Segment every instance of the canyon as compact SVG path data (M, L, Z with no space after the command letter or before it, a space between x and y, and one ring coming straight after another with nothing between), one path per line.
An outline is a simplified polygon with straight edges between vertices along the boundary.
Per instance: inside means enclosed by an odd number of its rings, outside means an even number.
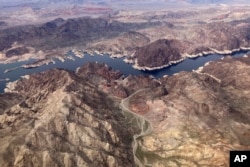
M1 166L50 166L80 166L136 166L173 166L177 165L196 166L228 166L228 151L233 150L249 149L250 122L249 118L250 100L249 83L249 55L238 58L227 57L222 60L212 62L193 72L182 72L175 75L157 79L144 76L129 76L124 78L120 72L112 70L104 64L90 63L84 65L75 72L58 69L54 69L31 75L16 82L1 95L1 107L0 124L1 138L0 142L2 146L0 150Z
M249 14L249 7L247 6L218 6L198 9L188 8L184 10L180 9L175 11L168 10L150 11L140 11L119 10L97 17L82 17L68 18L64 19L59 17L51 20L29 25L25 25L9 26L0 30L0 62L3 63L26 60L31 58L41 60L39 65L45 64L53 58L64 58L66 53L71 50L81 56L85 53L93 54L95 53L104 54L108 54L112 57L124 57L126 62L131 63L135 69L148 70L160 69L179 62L189 57L195 57L212 53L223 54L229 54L233 51L242 50L249 50L250 31ZM1 22L6 22L6 19L2 19Z
M50 0L51 8L43 9L40 3L36 4L31 2L23 6L1 6L4 12L0 12L0 65L16 62L20 63L21 67L13 67L4 72L14 73L21 68L28 69L55 63L69 59L83 58L90 55L107 55L113 58L123 58L126 63L136 69L154 72L181 62L188 58L195 58L199 56L210 56L215 53L223 56L219 60L208 62L200 68L190 71L180 71L172 75L165 75L157 78L151 75L136 75L128 74L124 75L121 71L113 69L104 63L94 62L86 62L75 70L68 70L64 68L55 68L30 74L8 83L0 97L0 166L5 167L13 166L26 167L62 166L69 167L75 166L142 167L147 166L158 167L167 166L214 167L229 166L229 151L234 150L250 150L250 144L250 34L250 20L249 5L228 5L224 4L198 7L188 5L184 2L184 7L176 7L158 10L134 10L132 2L124 3L124 9L114 7L122 1L116 1L111 5L107 2L99 2L86 4L82 1L77 1L71 6L63 5L59 8L52 4L56 2ZM244 51L244 56L232 57L238 52ZM193 3L210 3L210 1L189 1ZM17 8L22 10L14 12L8 8ZM0 77L0 82L5 82L6 79ZM73 53L75 57L69 55Z

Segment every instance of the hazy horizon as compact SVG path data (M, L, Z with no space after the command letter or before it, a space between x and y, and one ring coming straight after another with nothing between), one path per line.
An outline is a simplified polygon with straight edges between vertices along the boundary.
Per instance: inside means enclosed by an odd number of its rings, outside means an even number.
M10 5L10 6L26 4L32 3L47 4L64 3L77 4L81 4L90 3L97 4L110 3L108 4L117 3L161 3L173 3L178 5L187 4L249 4L249 1L245 0L10 0L12 1L6 0L0 0L0 6Z

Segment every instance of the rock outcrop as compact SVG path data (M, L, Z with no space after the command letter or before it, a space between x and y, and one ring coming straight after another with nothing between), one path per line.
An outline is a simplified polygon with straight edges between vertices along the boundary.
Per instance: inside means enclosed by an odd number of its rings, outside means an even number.
M141 67L147 67L151 68L153 67L157 67L168 64L171 62L179 60L182 58L180 50L182 50L183 47L180 41L174 40L161 39L140 48L136 51L134 56L136 59L136 63Z
M120 77L120 73L115 71L103 64L90 63L78 69L76 73L59 69L55 69L32 75L16 82L7 94L1 94L0 127L0 145L0 166L58 166L135 166L135 163L139 164L156 166L228 166L229 150L250 150L250 119L250 94L249 90L250 56L245 56L240 58L227 57L222 60L210 63L196 71L179 73L173 76L167 76L158 80L148 76L136 76ZM96 69L104 69L104 73ZM140 137L135 137L140 133Z
M70 167L75 166L134 166L134 163L131 146L133 130L128 127L124 117L113 101L100 91L89 81L72 72L57 69L53 69L40 74L33 74L27 79L23 79L17 82L13 91L18 93L0 95L1 100L0 125L1 142L0 155L0 166L4 167L11 166L35 167L44 166L66 166Z
M138 114L140 114L153 125L153 129L152 133L138 140L139 145L136 154L143 165L150 164L153 166L210 166L229 166L229 151L234 150L250 150L250 115L249 111L250 107L249 74L250 70L249 65L250 58L246 56L241 58L235 58L227 57L220 61L212 62L200 69L194 72L182 72L176 75L167 77L161 79L161 86L163 86L168 90L168 94L161 93L153 95L152 89L145 89L133 95L130 99L130 109ZM145 103L149 109L145 110ZM137 112L142 110L147 112ZM144 107L141 104L143 101Z
M106 65L107 64L101 63L86 63L85 65L77 69L77 75L84 77L92 78L91 77L91 76L96 77L100 76L99 77L104 79L108 81L109 82L113 80L117 80L118 79L123 75L120 71L116 70L114 70Z
M26 25L6 28L0 30L0 61L12 61L18 59L31 58L38 59L51 58L56 57L55 54L59 54L63 57L70 49L84 51L94 54L94 53L109 54L115 57L126 57L126 61L133 64L136 69L151 70L163 68L171 64L177 63L188 57L195 57L210 53L229 54L233 51L241 49L249 49L250 45L250 26L249 11L248 7L237 7L228 10L232 11L230 12L222 8L180 11L168 11L132 12L125 11L115 12L106 17L92 18L88 17L72 18L66 20L59 18L35 25Z

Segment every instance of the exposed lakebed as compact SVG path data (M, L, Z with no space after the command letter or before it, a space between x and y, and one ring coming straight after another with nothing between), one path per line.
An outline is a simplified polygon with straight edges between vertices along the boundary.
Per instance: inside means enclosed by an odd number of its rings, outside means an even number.
M77 68L88 62L95 62L104 63L116 70L119 70L126 76L130 74L133 75L152 75L156 78L159 78L165 75L172 75L179 72L184 71L191 71L196 69L202 66L206 63L210 61L219 59L223 57L223 55L214 54L193 58L189 58L179 63L159 70L149 71L142 71L134 69L131 64L128 64L123 61L123 58L112 58L108 55L91 55L87 54L82 58L77 57L71 54L70 54L75 60L67 59L63 62L58 59L53 60L56 63L51 63L47 65L43 65L35 68L26 69L21 66L27 64L34 62L36 60L31 60L6 64L0 64L0 93L3 92L7 82L11 82L20 79L22 76L40 72L50 69L55 68L62 68L75 71ZM248 51L243 51L239 52L236 52L232 55L235 57L243 56ZM10 69L14 69L6 73L5 71Z

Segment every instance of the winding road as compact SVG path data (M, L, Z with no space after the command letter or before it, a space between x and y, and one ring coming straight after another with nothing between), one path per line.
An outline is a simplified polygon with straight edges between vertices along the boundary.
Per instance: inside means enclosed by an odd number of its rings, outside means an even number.
M130 98L134 96L136 94L140 92L146 90L144 89L140 89L128 97L122 100L120 104L120 108L125 112L127 112L131 114L136 118L138 126L141 130L139 134L135 134L133 137L133 144L132 142L133 153L134 159L137 166L142 167L144 166L141 161L137 158L136 153L138 147L138 143L137 139L144 136L149 135L152 131L152 126L149 120L148 120L144 117L143 116L138 114L134 112L129 109L129 102Z

